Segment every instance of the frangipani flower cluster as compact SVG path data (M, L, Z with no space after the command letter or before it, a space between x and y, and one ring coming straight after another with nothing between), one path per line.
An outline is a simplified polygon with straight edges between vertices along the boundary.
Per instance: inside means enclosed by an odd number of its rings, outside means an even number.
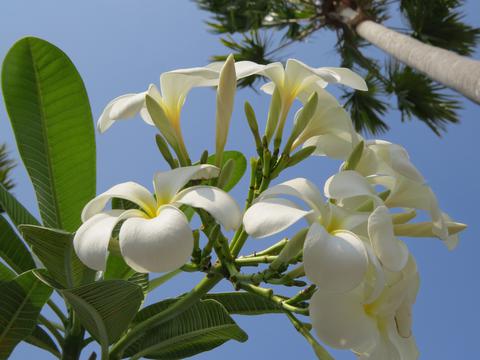
M411 309L418 291L419 280L414 259L403 242L396 235L420 237L440 237L451 248L457 243L458 234L466 226L451 221L439 208L434 194L424 182L419 172L410 162L404 149L397 145L377 141L367 144L355 170L342 171L327 180L323 191L326 201L313 183L303 178L294 179L272 187L262 193L244 215L244 224L246 231L255 237L261 238L281 232L301 219L306 219L309 225L303 248L303 258L306 276L319 288L310 301L310 314L314 328L321 339L333 347L353 350L363 359L414 359L418 356L415 343L411 334ZM415 217L415 208L431 212L432 222L406 223ZM389 189L387 194L378 193L374 187L380 183ZM306 209L285 197L295 197L307 205ZM389 208L403 208L403 213L392 213Z
M132 117L139 113L144 121L157 127L161 135L178 156L178 162L169 162L173 170L154 174L154 195L144 187L132 182L116 185L87 203L82 214L83 224L75 234L74 247L78 256L88 267L103 271L109 250L118 247L127 264L137 272L163 272L175 270L189 261L195 245L189 221L181 206L185 205L205 211L226 230L239 229L224 255L219 254L219 263L229 279L238 278L238 264L234 263L240 238L246 233L258 239L278 234L304 218L309 226L306 235L294 237L303 247L302 256L305 275L317 288L309 304L309 315L318 337L332 347L353 350L361 359L382 360L409 360L417 358L418 352L411 331L412 309L419 287L419 277L414 258L399 236L439 237L451 250L457 245L459 233L466 225L454 222L440 209L435 195L401 146L380 140L367 141L355 132L347 112L325 88L330 83L338 83L360 90L366 90L365 80L345 68L312 68L295 59L288 60L285 67L279 63L263 65L245 61L236 62L231 55L226 61L197 68L175 70L160 75L160 90L153 84L144 92L120 96L108 104L97 123L100 132L106 131L115 121ZM270 79L261 89L272 96L264 133L261 138L253 109L247 115L260 157L252 163L252 182L244 214L231 196L219 188L205 184L190 186L192 180L211 180L227 172L222 166L222 154L226 144L238 79L256 75ZM187 95L193 87L216 86L216 165L193 165L183 140L179 117ZM302 151L296 151L302 145L310 154L343 160L340 171L327 180L321 192L311 180L299 177L268 188L268 183ZM304 105L295 115L293 129L280 156L286 121L296 99ZM105 209L112 198L126 199L139 207L127 210ZM412 223L418 210L428 212L431 221ZM118 239L112 238L120 223ZM269 147L274 138L273 152Z

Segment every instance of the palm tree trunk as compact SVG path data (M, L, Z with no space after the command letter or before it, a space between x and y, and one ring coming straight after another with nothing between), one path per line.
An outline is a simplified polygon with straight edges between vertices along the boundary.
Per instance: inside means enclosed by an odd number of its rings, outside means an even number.
M433 80L453 89L467 97L473 101L480 104L480 61L474 60L444 49L425 44L409 36L399 33L379 24L369 20L358 21L359 17L359 13L351 8L345 8L339 13L346 23L354 25L356 33L364 39L376 46L399 61L423 73Z

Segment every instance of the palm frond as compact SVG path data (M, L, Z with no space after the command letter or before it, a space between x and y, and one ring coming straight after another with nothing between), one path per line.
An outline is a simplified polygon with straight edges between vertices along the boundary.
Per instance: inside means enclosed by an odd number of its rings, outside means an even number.
M446 130L446 125L450 123L458 123L459 121L457 112L461 107L460 103L455 96L445 93L446 88L440 84L436 83L424 75L415 71L409 67L401 65L395 62L391 62L388 66L388 72L389 82L386 87L386 91L391 94L396 94L398 110L401 112L403 122L414 117L423 122L433 131L439 136Z
M366 80L368 87L368 91L345 90L342 99L344 101L344 106L350 113L356 131L368 132L375 135L386 131L390 128L381 118L385 115L388 110L388 104L381 99L382 92L382 83L373 75L370 73L366 76Z
M474 50L476 44L480 38L480 28L476 28L464 23L464 16L461 11L462 1L454 0L401 0L400 5L400 9L407 20L412 30L412 36L423 42L457 52L462 55L470 55Z
M243 34L240 40L236 40L231 35L220 39L223 45L227 47L234 56L236 61L245 61L243 60L253 61L260 64L267 64L274 61L268 58L268 51L270 47L269 41L267 37L263 36L257 31L251 31L250 34ZM259 77L248 77L240 80L237 84L241 87L252 86L253 84ZM212 61L225 61L228 55L216 55L212 56Z

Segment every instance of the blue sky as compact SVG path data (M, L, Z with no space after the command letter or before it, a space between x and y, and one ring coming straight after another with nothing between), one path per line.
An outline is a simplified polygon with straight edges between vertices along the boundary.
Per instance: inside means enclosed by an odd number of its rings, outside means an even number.
M36 1L15 0L1 3L0 8L0 58L3 59L10 46L19 38L26 35L38 36L56 44L70 56L84 79L90 99L94 118L98 117L109 100L124 93L143 91L151 83L158 83L159 73L177 68L197 66L207 63L210 55L226 52L215 35L208 33L204 23L208 14L199 11L192 1L156 0L130 1L125 0L73 1L48 0ZM480 133L479 107L465 99L460 125L450 126L447 133L440 139L419 122L401 123L397 112L385 117L392 130L379 138L403 144L438 196L442 208L457 220L469 224L456 251L450 252L438 241L408 239L407 244L417 260L421 278L421 288L414 310L414 331L422 359L472 359L477 352L480 293L480 243L478 237L480 230L477 219L480 184L478 137ZM137 119L114 125L105 135L97 135L98 193L122 181L133 180L149 187L154 171L166 168L154 144L154 129ZM249 318L237 317L238 322L251 337L245 344L230 342L210 353L199 355L198 359L290 358L313 359L310 348L291 326L287 319L279 315ZM203 149L214 150L214 92L210 89L196 89L190 94L183 112L183 128L185 139L193 158L197 158ZM227 148L245 151L248 156L255 153L241 109L246 98L252 103L260 119L266 114L269 98L249 90L240 90L238 96ZM297 58L313 66L337 66L338 59L333 49L335 40L331 33L321 32L307 43L289 48L283 55ZM283 179L299 176L308 177L322 187L323 181L338 167L338 163L322 158L311 158L295 170L287 172ZM12 173L16 182L15 194L28 208L37 213L34 193L22 164ZM187 274L180 281L159 290L149 301L178 294L192 286L200 277ZM14 157L18 158L12 132L2 103L0 109L0 139L8 143ZM21 344L13 354L12 359L50 359L49 354ZM480 3L470 0L465 7L467 21L479 26ZM244 181L232 193L242 203L247 187ZM347 352L333 351L337 359L354 359L353 355ZM248 249L260 249L269 243L251 240Z

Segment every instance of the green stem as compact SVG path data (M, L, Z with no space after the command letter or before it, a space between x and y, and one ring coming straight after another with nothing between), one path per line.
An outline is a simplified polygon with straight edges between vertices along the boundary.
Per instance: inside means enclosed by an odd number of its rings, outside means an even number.
M152 280L149 283L149 287L148 291L150 292L152 291L163 284L182 272L181 268L176 270L172 271Z
M245 290L248 292L253 293L271 301L272 302L282 309L286 311L297 313L303 315L309 315L308 309L302 308L297 307L286 303L286 299L274 294L272 289L268 289L260 287L250 284L240 282L238 285L241 289Z
M261 264L270 263L274 261L277 257L278 256L266 255L264 256L240 257L235 260L235 263L240 266L253 266Z
M326 349L321 346L311 334L305 325L300 321L289 311L285 311L285 313L294 326L297 331L303 336L304 336L307 341L312 347L318 359L323 360L334 360L334 358L328 353Z
M192 306L197 302L217 284L223 277L218 274L213 274L213 276L204 278L186 295L182 297L170 307L159 313L136 325L115 344L112 347L110 353L110 359L121 359L123 352L128 346L142 335L146 331L153 327L158 326L174 318Z
M84 331L79 322L77 317L75 313L71 309L70 314L70 326L66 330L65 339L63 345L62 360L79 360L81 352L83 348L83 343Z

